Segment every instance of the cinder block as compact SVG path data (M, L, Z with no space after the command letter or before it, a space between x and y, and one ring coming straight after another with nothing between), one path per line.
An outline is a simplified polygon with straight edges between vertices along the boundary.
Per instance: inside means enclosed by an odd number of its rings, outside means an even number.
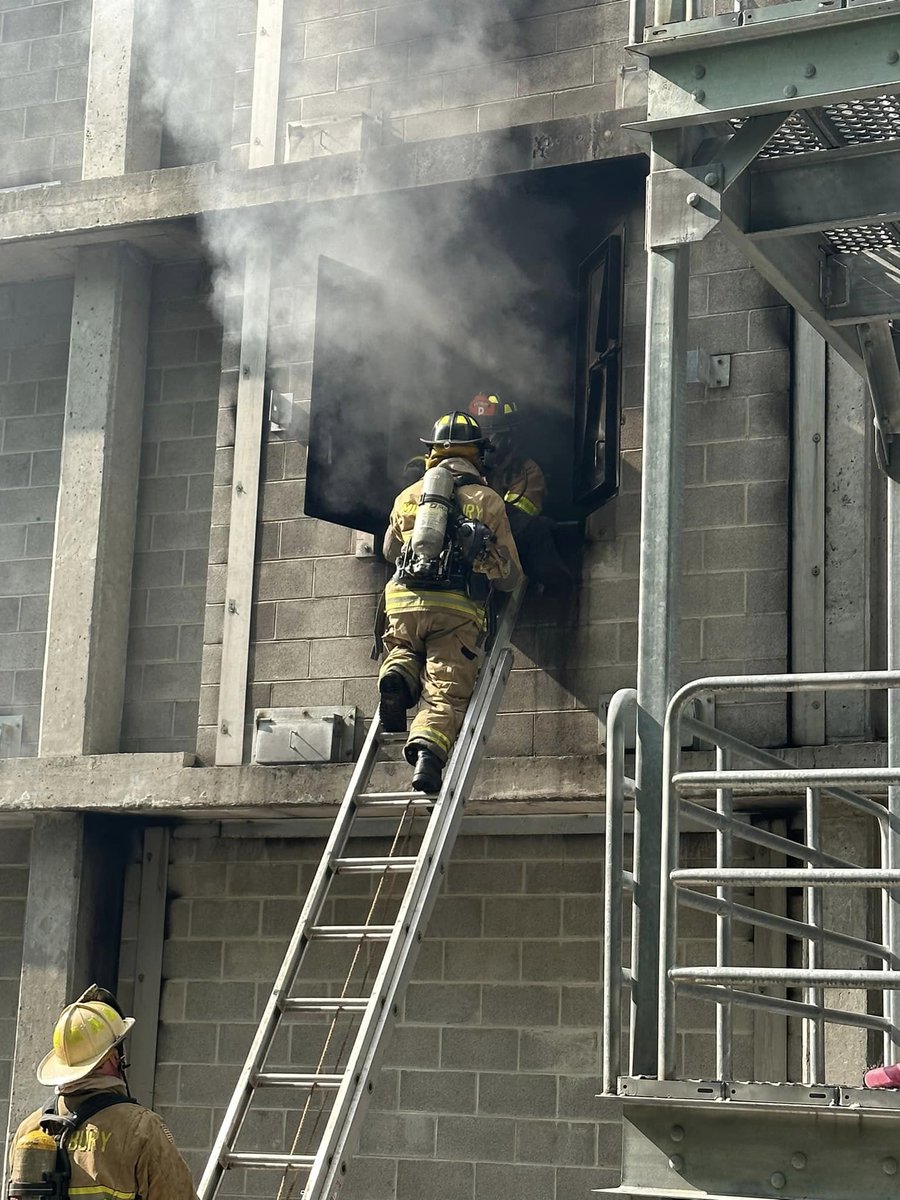
M178 1023L166 1022L160 1024L157 1051L157 1062L161 1064L200 1063L210 1063L215 1060L216 1044L216 1026L211 1023Z
M151 545L152 550L179 549L206 549L210 540L210 516L208 512L159 514L153 518Z
M344 53L339 57L338 88L353 87L402 78L406 74L407 58L407 47L403 43L395 45L385 45Z
M354 1168L342 1190L342 1196L347 1200L395 1200L396 1190L397 1161L392 1158L383 1158L371 1156L354 1155Z
M425 1023L438 1022L456 1026L475 1023L481 1019L481 991L479 985L458 983L414 983L409 984L404 1005L404 1021Z
M731 312L777 306L782 306L784 302L779 293L752 268L740 269L711 275L709 296L710 312Z
M781 613L765 614L750 614L740 617L711 617L703 620L703 657L722 660L732 659L746 660L785 656L787 648L787 624L785 615Z
M206 1107L191 1107L180 1105L176 1107L157 1107L157 1111L171 1133L176 1144L182 1151L193 1150L200 1152L206 1151L211 1143L213 1130L213 1109Z
M521 1070L546 1071L562 1074L571 1073L594 1074L598 1071L599 1036L596 1030L549 1029L523 1029L520 1036L520 1052L519 1065Z
M600 943L591 939L560 941L523 941L522 946L522 976L526 979L551 982L576 982L595 983L601 976Z
M590 711L595 707L599 688L590 685L580 698L586 710L575 712L569 711L536 713L534 719L534 754L539 755L559 755L593 753L598 745L599 731L599 720L596 712ZM624 651L620 650L619 657L627 657Z
M440 1048L441 1030L436 1027L418 1026L407 1026L402 1024L397 1026L385 1052L385 1066L422 1069L425 1068L437 1069L440 1062Z
M337 638L318 638L310 643L309 674L311 678L354 677L370 677L377 674L378 664L371 659L371 637L339 637Z
M523 937L559 937L561 925L561 903L557 897L526 896L513 898L497 897L485 905L484 930L486 936Z
M442 1069L467 1069L483 1071L516 1071L518 1067L519 1031L514 1029L489 1028L455 1029L451 1027L444 1027L441 1032L441 1056L440 1061Z
M350 548L351 531L342 527L309 518L293 520L285 520L282 525L281 540L281 553L284 558L311 558L332 555L346 555Z
M486 1025L506 1025L513 1024L523 1027L531 1025L542 1025L553 1026L559 1024L560 996L558 987L522 983L513 985L484 985L482 996L482 1022Z
M280 600L276 607L276 637L280 640L309 637L324 638L345 636L348 624L348 599L341 597L303 600Z
M449 109L438 112L415 115L406 118L404 126L404 137L407 142L422 141L455 137L476 132L478 108L471 106Z
M401 1071L399 1099L400 1107L405 1110L422 1111L429 1113L474 1113L476 1108L477 1076L475 1072L455 1071L405 1071Z
M227 891L230 896L264 896L268 897L279 894L293 896L297 894L298 880L298 867L296 863L287 862L268 865L262 872L257 864L237 863L229 864L227 870Z
M23 525L5 525L0 527L0 561L5 563L14 562L22 559L26 551L27 526Z
M41 632L0 634L0 664L7 670L19 670L40 669L43 659L45 633Z
M5 42L20 42L32 39L50 37L60 33L63 7L62 3L52 3L33 8L23 8L3 13L2 31L0 41Z
M730 385L733 394L754 395L786 391L789 385L790 356L788 350L768 350L733 355Z
M476 940L448 940L445 945L444 977L449 980L496 981L507 981L518 980L521 976L521 952L519 943L513 941L478 939Z
M481 1162L511 1162L514 1156L515 1138L515 1121L503 1118L482 1116L440 1115L437 1121L437 1157L475 1159Z
M440 1196L442 1200L472 1200L474 1186L475 1164L471 1162L464 1162L444 1160L428 1160L412 1161L400 1160L398 1166L396 1200L421 1200L425 1197Z
M29 481L31 462L31 455L26 453L0 454L0 488L5 489L26 487Z
M459 862L454 860L450 865L447 877L446 889L448 893L480 895L497 894L517 894L523 890L523 872L521 863L513 861L506 862L470 861Z
M520 62L518 66L518 95L524 96L573 88L593 83L593 55L589 48L547 54Z
M363 1125L360 1147L362 1153L383 1153L386 1147L390 1147L392 1153L405 1158L432 1158L435 1151L435 1138L436 1118L430 1115L405 1113L400 1114L370 1111Z
M260 902L253 900L229 900L219 899L213 900L197 899L192 902L190 921L191 937L229 937L250 936L258 933L260 921Z
M309 673L310 642L299 640L297 641L271 642L256 643L251 649L251 679L257 682L304 679ZM323 675L330 676L332 672L325 671Z
M58 447L62 440L63 417L60 413L41 416L31 416L20 418L11 418L6 421L3 442L4 454L33 451Z
M787 612L788 580L786 571L753 571L746 574L746 601L747 611L751 613L761 613L766 612L783 613Z
M81 98L48 104L30 106L26 109L25 132L26 139L39 138L69 132L76 132L79 128L83 128L85 111L85 100Z
M776 437L717 443L706 447L706 476L708 481L733 483L740 480L758 482L780 480L787 478L788 443L786 438Z
M372 559L359 559L354 556L345 556L320 559L314 565L313 594L317 596L356 595L377 594L382 591L389 569Z
M790 430L790 403L787 394L783 392L750 397L748 402L749 412L749 433L751 437L788 437Z
M759 350L782 349L790 345L791 308L786 306L755 309L749 312L749 333L748 350Z
M618 13L610 11L621 7L613 4L605 4L595 7L583 7L574 11L561 13L557 22L557 45L560 50L586 46L618 39L623 33Z
M216 1021L229 1021L252 1020L256 1014L256 984L251 982L230 982L220 980L216 981L189 981L186 985L185 1017L189 1020Z
M519 1200L543 1200L555 1194L554 1167L550 1166L498 1164L479 1162L476 1167L475 1200L488 1200L500 1196L514 1196Z
M442 102L442 79L440 75L433 75L422 78L387 81L376 85L373 90L372 101L374 111L386 113L390 118L396 118L433 111L440 109Z
M583 862L561 861L540 861L525 863L525 891L530 895L537 893L577 893L598 894L602 891L603 871L601 863L588 860ZM541 936L536 930L532 929L532 936Z
M180 1069L180 1080L178 1090L178 1101L190 1105L214 1105L221 1102L223 1098L230 1095L234 1088L239 1070L237 1066L220 1066L206 1063L202 1065L183 1064Z
M511 128L521 125L547 121L554 117L554 97L549 93L524 98L504 100L479 105L477 126L479 131Z
M729 530L709 530L703 534L703 565L706 570L773 569L783 569L787 562L787 541L786 530L780 526L751 526Z
M337 54L374 45L376 15L374 11L353 13L343 16L308 22L306 27L305 58L310 59L324 55Z
M174 587L150 587L148 594L147 625L158 625L175 624L202 625L205 611L205 588L200 586L178 586Z
M787 481L777 481L772 483L750 484L747 490L747 520L749 525L764 524L779 524L787 527L790 515Z
M478 1108L479 1113L516 1117L536 1116L555 1116L557 1082L554 1076L522 1073L508 1074L483 1071L479 1079L479 1091ZM525 1161L541 1161L536 1158Z
M483 65L465 70L448 72L444 75L443 108L455 108L509 99L516 96L516 66L512 65L497 64L492 66Z
M561 988L561 1015L560 1024L565 1027L580 1026L596 1028L603 1004L600 986L586 985ZM592 932L593 936L602 937L599 921Z

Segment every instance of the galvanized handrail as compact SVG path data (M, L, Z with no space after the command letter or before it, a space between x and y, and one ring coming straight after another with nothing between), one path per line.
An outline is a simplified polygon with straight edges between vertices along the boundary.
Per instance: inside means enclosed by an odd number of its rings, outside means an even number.
M804 769L685 714L685 707L704 694L900 689L900 672L860 672L856 673L722 677L697 680L681 689L670 702L664 732L663 861L661 865L659 1078L675 1075L675 990L717 1003L717 1069L721 1079L731 1078L731 1010L737 1004L798 1016L803 1020L805 1083L824 1083L825 1026L827 1022L878 1030L884 1035L885 1056L895 1056L900 1043L900 964L896 897L900 892L900 816L894 800L900 786L900 768ZM874 819L879 833L881 866L873 869L833 858L821 851L821 796L831 796ZM749 793L805 791L806 845L749 827L732 812L735 787ZM779 930L804 941L806 967L794 969L743 967L731 963L731 928L733 920ZM836 886L863 887L882 891L883 944L824 928L823 890ZM676 966L678 901L716 914L717 948L715 967ZM797 921L733 902L733 887L750 884L756 887L801 887L805 898L805 921ZM678 869L680 821L686 815L716 830L716 869ZM731 850L735 839L757 842L805 863L800 869L734 868ZM825 1003L826 987L855 987L881 995L883 1016L829 1008ZM683 733L690 732L717 747L715 770L679 770ZM842 945L883 962L881 970L831 969L824 965L825 944ZM803 988L803 1002L736 989L736 984L761 985L772 982ZM685 791L716 795L715 813L682 797ZM849 782L860 788L888 789L888 807L846 786ZM757 769L733 769L735 756L757 765ZM696 891L696 887L715 889L715 896Z
M622 963L623 895L632 896L636 866L636 847L633 858L633 868L630 872L624 867L625 798L634 796L635 781L625 776L626 719L636 713L637 695L636 689L621 689L612 696L607 711L606 764L606 812L604 885L603 1010L602 1088L605 1093L615 1093L622 1057L622 986L632 987L636 971L636 957L634 944L631 968L626 971Z

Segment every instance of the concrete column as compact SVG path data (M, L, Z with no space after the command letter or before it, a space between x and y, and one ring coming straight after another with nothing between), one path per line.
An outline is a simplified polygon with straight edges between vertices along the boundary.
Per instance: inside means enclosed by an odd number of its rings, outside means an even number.
M827 368L825 519L825 670L839 672L865 669L878 665L872 654L872 633L880 618L874 607L881 602L881 590L873 580L873 569L880 564L874 536L879 510L875 501L872 446L872 408L863 379L834 351L829 348ZM871 694L864 692L829 693L826 698L826 740L871 739Z
M116 752L118 747L124 687L136 501L140 453L150 282L148 262L122 243L80 248L76 272L61 467L44 670L43 703L39 749L40 756Z
M791 670L795 672L819 672L825 670L825 466L826 342L801 316L795 316L793 337L792 388L793 397L791 479ZM797 745L822 745L825 741L825 693L798 693L790 697L792 740Z
M40 1086L35 1077L36 1064L50 1048L53 1025L61 1009L92 982L114 989L116 984L121 923L125 852L122 840L127 824L113 819L58 813L36 815L32 833L30 870L24 932L24 949L17 1016L17 1030L11 1082L10 1133L27 1114L46 1099L47 1089Z
M141 91L140 68L135 50L135 23L141 0L93 0L89 68L86 105L83 174L84 179L115 177L129 172L152 169L159 166L161 125L141 110L139 99Z

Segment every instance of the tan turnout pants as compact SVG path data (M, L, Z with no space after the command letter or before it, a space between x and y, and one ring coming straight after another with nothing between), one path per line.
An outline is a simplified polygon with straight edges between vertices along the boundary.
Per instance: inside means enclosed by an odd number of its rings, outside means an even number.
M463 721L480 666L482 652L478 644L481 632L480 625L474 620L435 608L431 609L415 609L389 614L383 639L386 654L380 670L380 677L391 671L399 671L409 684L412 695L417 698L421 695L422 706L412 722L407 744L425 742L445 763Z

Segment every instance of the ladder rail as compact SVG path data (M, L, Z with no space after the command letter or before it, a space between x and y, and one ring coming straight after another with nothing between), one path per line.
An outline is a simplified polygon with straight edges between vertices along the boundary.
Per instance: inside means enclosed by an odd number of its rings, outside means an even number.
M309 942L308 933L320 911L330 882L332 861L341 854L349 838L356 811L356 800L371 776L378 752L380 723L377 716L372 722L348 785L333 827L259 1024L216 1137L198 1189L199 1200L213 1200L227 1164L227 1157L239 1134L253 1094L253 1079L264 1062L273 1041L281 1015L281 1004L293 984L306 946Z
M382 741L379 714L373 719L268 1000L216 1138L198 1189L199 1200L214 1200L228 1166L301 1166L310 1172L303 1189L304 1200L323 1200L335 1190L359 1135L359 1127L371 1086L370 1078L386 1042L385 1036L415 960L424 925L434 904L446 864L461 822L464 807L512 665L512 653L508 645L525 589L524 581L507 598L492 645L480 671L457 742L449 761L439 797L432 801L413 792L403 794L414 804L431 806L431 814L413 867L407 862L389 874L410 871L394 925L372 927L372 935L387 945L364 1009L356 997L352 1008L362 1016L323 1136L314 1155L255 1153L236 1150L235 1146L257 1086L290 1086L287 1073L271 1073L263 1069L283 1014L301 1009L303 998L288 996L300 970L305 949L316 936L327 936L328 929L316 923L332 882L351 862L343 856L355 820L365 805L365 797ZM400 793L372 794L399 807ZM337 1076L322 1076L319 1086L332 1087ZM312 1078L303 1072L304 1087Z
M339 1090L303 1192L303 1200L325 1200L332 1195L358 1142L361 1121L371 1092L371 1077L385 1048L387 1028L413 968L425 925L436 900L440 884L461 823L467 793L475 776L514 659L508 645L524 589L520 586L511 594L502 613L490 655L483 665L432 817L420 848L419 864L410 878L392 937L386 949L372 992L370 1004L362 1021L345 1072L345 1082Z

